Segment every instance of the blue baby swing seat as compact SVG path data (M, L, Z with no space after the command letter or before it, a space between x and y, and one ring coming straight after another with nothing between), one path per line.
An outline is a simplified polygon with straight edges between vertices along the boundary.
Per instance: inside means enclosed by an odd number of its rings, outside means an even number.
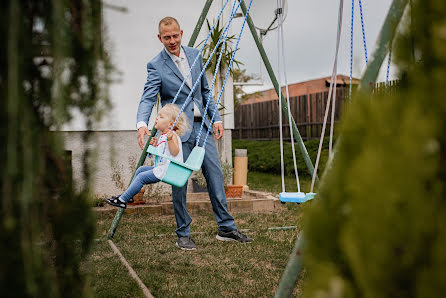
M160 158L169 160L170 162L168 166L167 171L165 175L160 181L173 185L177 187L182 187L185 185L193 171L199 171L201 167L204 158L205 152L205 148L197 146L194 147L188 158L185 162L181 162L171 158L160 152L157 147L150 145L147 150L148 153L156 156L155 161L155 166L157 166Z

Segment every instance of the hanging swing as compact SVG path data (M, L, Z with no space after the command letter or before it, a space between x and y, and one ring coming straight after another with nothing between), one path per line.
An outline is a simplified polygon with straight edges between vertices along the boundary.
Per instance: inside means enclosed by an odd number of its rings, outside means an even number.
M288 118L292 146L293 160L296 180L297 188L297 192L286 192L285 186L284 173L283 141L282 124L282 110L281 106L282 100L282 94L280 86L279 89L279 126L280 142L281 164L282 191L279 195L279 200L283 203L287 202L302 203L306 201L305 193L300 191L300 184L297 167L294 140L294 134L293 136L291 113L288 113L289 119ZM278 8L276 11L278 22L278 71L279 87L281 82L281 72L280 65L283 64L287 107L290 112L290 106L288 84L286 72L286 67L284 49L283 26L282 1L278 1ZM280 57L282 57L282 62L280 58Z
M205 116L203 117L198 135L196 139L196 145L185 162L180 162L164 154L166 145L161 153L157 147L150 145L147 150L147 153L155 156L155 166L158 165L161 159L166 159L170 161L166 172L161 181L177 187L184 187L193 171L199 171L202 165L204 159L206 142L212 128L217 108L215 108L213 112L205 138L201 147L199 145L205 121ZM223 33L219 39L215 47L194 84L189 94L181 108L179 113L171 129L172 130L184 109L190 102L191 97L205 71L221 42L222 44L215 70L212 83L204 112L206 116L209 108L209 103L212 99L212 93L225 46L228 34L229 27L232 21L234 16L240 5L239 1L234 0L229 21ZM234 58L237 51L239 42L247 19L252 2L251 0L240 31L235 48L233 52L219 96L215 107L219 105ZM201 55L198 54L191 67L188 76L183 81L172 103L175 103L180 91L190 76L193 68L196 62ZM200 51L201 53L214 27L212 27ZM229 0L227 0L222 9L218 18L220 17L221 13ZM238 3L237 7L234 6Z
M338 23L338 30L336 52L334 65L328 98L327 104L324 116L324 120L318 150L317 156L315 164L315 168L313 174L310 193L306 194L308 198L314 197L317 194L313 193L315 180L320 159L321 151L323 143L327 121L330 102L332 104L332 108L330 132L329 151L329 160L332 159L334 154L333 149L333 138L334 116L335 111L336 89L337 70L338 48L339 50L340 35L342 23L342 14L343 0L340 0L340 7ZM351 101L352 85L352 79L353 57L353 40L354 0L352 0L351 26L350 37L350 75L349 98ZM362 1L360 0L359 1L362 30L365 59L366 65L368 62L367 49L364 25L363 16L362 5ZM333 89L333 98L331 95ZM334 86L332 85L334 80ZM331 102L331 98L333 101Z
M312 182L310 192L306 193L300 191L300 186L297 169L294 146L294 138L291 126L291 116L289 112L290 133L292 144L293 158L298 191L296 192L285 192L284 173L283 150L282 123L281 107L281 92L279 92L279 103L280 135L281 161L282 183L282 191L279 195L279 198L282 203L289 202L302 203L313 199L317 195L313 191L314 187L314 183L316 179L318 166L328 117L329 107L331 102L332 94L333 93L332 109L330 134L329 157L330 159L332 156L332 151L333 129L335 105L336 91L337 67L337 63L340 39L342 25L343 7L343 0L340 0L337 35L336 49L335 58L326 108L324 116L324 120L321 135L315 166L312 177ZM288 111L290 109L288 86L286 75L284 54L283 51L284 47L282 21L281 16L278 18L279 22L279 39L282 38L282 54L284 69ZM279 61L279 83L280 81L280 59ZM280 42L278 42L279 57L280 55Z

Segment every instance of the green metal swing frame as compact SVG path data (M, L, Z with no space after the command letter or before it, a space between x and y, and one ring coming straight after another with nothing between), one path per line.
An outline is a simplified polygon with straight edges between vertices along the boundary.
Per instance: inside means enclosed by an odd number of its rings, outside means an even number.
M278 95L281 91L276 77L264 48L260 40L253 22L250 16L248 15L246 20L257 47L260 55L267 70L269 76L274 86L275 90ZM292 121L292 126L293 132L302 155L310 175L313 175L314 167L305 146L302 138L297 128L294 118L290 114ZM207 0L201 13L188 44L189 47L193 47L207 15L213 0ZM107 239L112 239L115 233L120 220L125 209L119 208L112 223L107 235ZM147 155L146 153L148 149L151 138L155 136L157 130L153 127L151 131L152 132L146 143L136 168L137 169L143 164ZM281 105L285 115L287 118L289 112L286 103L282 100ZM246 14L247 8L244 0L241 0L240 6L244 14ZM136 171L136 169L130 180L129 184L130 184ZM315 182L319 182L318 176ZM173 164L179 164L174 162Z
M376 49L364 73L357 92L364 93L370 93L378 75L379 70L383 62L389 47L391 41L394 37L397 25L399 24L409 0L393 0L379 35ZM290 297L292 293L298 278L302 270L302 248L304 244L304 238L302 233L297 239L289 260L281 279L275 297ZM261 43L252 20L248 14L247 22L257 47L277 94L281 92L277 80L266 53ZM314 167L309 156L293 117L291 116L294 135L306 165L310 174L313 175ZM193 47L206 17L213 0L207 0L202 11L190 40L188 46ZM107 235L107 239L112 239L118 225L124 209L120 208L117 212ZM155 136L156 132L156 128L152 128L152 133L145 145L136 169L144 163L151 138ZM285 102L282 100L281 105L286 117L288 117L289 112ZM241 0L241 9L245 15L247 9L244 0ZM329 162L323 173L323 178L330 169L331 162ZM342 139L340 137L334 149L334 154ZM315 181L319 183L318 176ZM133 179L134 173L130 181Z

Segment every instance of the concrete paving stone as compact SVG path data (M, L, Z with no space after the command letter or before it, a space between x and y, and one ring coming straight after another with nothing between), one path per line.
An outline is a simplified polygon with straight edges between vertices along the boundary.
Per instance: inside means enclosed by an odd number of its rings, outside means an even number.
M187 208L189 212L189 213L194 214L198 213L201 211L207 211L212 212L212 206L210 201L209 200L207 201L198 201L188 202L187 204Z
M168 203L163 203L161 204L162 212L163 215L174 215L173 206L174 205L170 202Z
M209 196L207 192L202 192L204 193L187 193L187 202L198 201L209 201Z
M248 212L252 211L252 201L250 200L231 200L229 201L228 202L228 207L231 213L232 212Z
M273 212L274 210L274 200L268 199L256 199L252 200L252 211L255 212Z
M161 205L150 205L146 206L139 208L141 214L154 215L162 215L163 210Z

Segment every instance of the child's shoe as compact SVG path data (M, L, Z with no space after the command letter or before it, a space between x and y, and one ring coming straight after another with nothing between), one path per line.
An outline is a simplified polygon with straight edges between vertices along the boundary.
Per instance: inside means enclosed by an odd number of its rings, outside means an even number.
M121 208L126 209L127 203L120 200L119 197L120 196L113 196L113 197L109 199L105 199L105 202L109 204L110 205Z
M131 198L130 199L127 203L134 203L133 197ZM123 194L116 196L112 196L112 199L118 198Z

